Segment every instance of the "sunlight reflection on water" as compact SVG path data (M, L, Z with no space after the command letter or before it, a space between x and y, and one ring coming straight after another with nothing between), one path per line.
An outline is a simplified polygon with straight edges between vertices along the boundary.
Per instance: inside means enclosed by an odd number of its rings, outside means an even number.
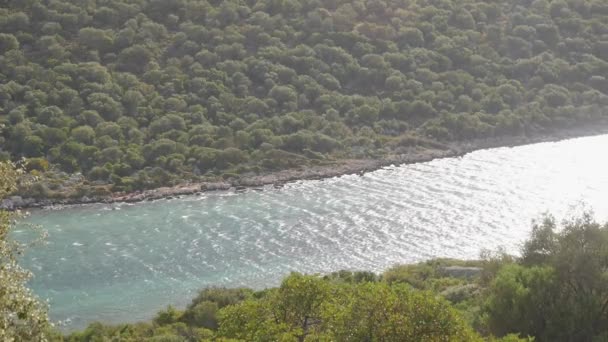
M305 181L289 184L282 189L240 193L221 192L136 204L82 206L55 211L37 211L27 221L42 225L49 233L48 244L27 254L26 266L35 271L32 287L41 297L50 299L52 319L69 320L66 329L81 328L93 320L108 322L136 321L149 318L158 310L169 304L185 305L197 289L209 285L261 287L275 285L290 271L327 272L343 269L361 269L379 271L397 263L413 262L434 257L477 258L481 249L503 246L515 254L530 230L530 222L544 212L554 213L559 219L581 208L581 203L594 210L599 219L608 220L608 164L602 153L608 142L608 135L549 143L478 151L465 156L379 170L360 177L353 175L319 181Z

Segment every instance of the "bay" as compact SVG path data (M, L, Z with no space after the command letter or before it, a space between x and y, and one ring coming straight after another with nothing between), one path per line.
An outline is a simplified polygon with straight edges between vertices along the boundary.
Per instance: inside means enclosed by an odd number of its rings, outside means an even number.
M291 183L280 189L268 188L262 191L208 193L175 199L129 204L99 204L34 211L26 222L41 225L49 234L46 244L30 250L23 263L36 274L30 285L41 298L49 300L51 317L65 330L81 329L94 320L107 323L132 322L148 319L167 305L185 306L200 288L207 286L244 286L258 288L277 285L288 272L323 273L344 269L380 271L398 263L410 263L437 257L477 258L481 250L502 247L515 254L528 236L532 221L546 211L563 218L585 209L592 209L600 220L608 220L608 161L605 156L608 135L513 147L481 150L460 157L386 168L360 176L350 175L323 180ZM21 225L14 234L19 240L31 236L27 228Z

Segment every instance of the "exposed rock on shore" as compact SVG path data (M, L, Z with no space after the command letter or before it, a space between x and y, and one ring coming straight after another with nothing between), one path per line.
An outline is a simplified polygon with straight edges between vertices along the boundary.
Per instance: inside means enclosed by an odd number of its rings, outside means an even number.
M294 169L289 169L257 175L243 176L234 179L209 182L190 183L130 193L116 193L108 196L61 199L43 199L23 198L19 196L13 196L0 202L0 209L14 210L21 208L46 207L54 205L62 205L83 204L99 202L107 203L122 202L139 202L199 193L209 191L225 191L229 190L242 191L251 188L258 190L266 186L271 186L278 190L286 183L299 180L311 180L328 178L350 174L362 175L386 166L426 162L440 158L461 156L476 150L499 147L509 147L533 143L559 140L576 137L604 134L608 133L608 125L598 125L594 127L582 127L559 131L551 134L532 137L521 136L471 140L472 141L453 143L449 145L417 146L399 149L395 149L395 154L378 159L354 159L338 160L331 164L310 166Z

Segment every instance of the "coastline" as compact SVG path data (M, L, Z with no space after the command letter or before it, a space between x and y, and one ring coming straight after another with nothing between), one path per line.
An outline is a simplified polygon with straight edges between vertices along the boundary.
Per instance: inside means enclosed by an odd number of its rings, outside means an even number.
M445 148L415 149L409 148L405 153L389 155L378 159L351 159L337 160L334 164L310 166L299 169L291 169L269 172L264 174L252 176L243 176L235 179L212 182L196 182L179 184L174 186L164 187L130 193L115 193L107 197L91 198L37 199L12 196L0 202L0 209L15 210L33 208L52 208L56 206L64 206L103 203L133 203L196 194L211 191L225 190L244 191L249 189L260 190L264 187L269 186L279 188L288 183L303 180L318 180L353 174L361 175L392 165L398 166L402 165L428 162L435 159L459 157L478 150L505 147L512 147L545 142L555 142L563 140L608 134L608 121L568 128L557 129L551 132L529 136L522 135L486 138L457 142L450 142L445 144Z

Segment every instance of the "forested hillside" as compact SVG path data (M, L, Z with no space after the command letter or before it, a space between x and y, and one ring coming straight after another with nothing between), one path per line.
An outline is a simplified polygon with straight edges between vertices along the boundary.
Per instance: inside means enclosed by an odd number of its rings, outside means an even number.
M411 135L443 142L504 135L534 134L544 129L571 126L608 116L608 3L603 0L372 0L364 1L276 0L254 1L154 0L22 0L1 2L0 15L0 159L30 158L28 168L43 171L50 165L69 173L82 172L88 180L114 184L114 190L131 190L155 187L184 179L260 172L348 158L365 158L385 155L397 147L412 143Z

